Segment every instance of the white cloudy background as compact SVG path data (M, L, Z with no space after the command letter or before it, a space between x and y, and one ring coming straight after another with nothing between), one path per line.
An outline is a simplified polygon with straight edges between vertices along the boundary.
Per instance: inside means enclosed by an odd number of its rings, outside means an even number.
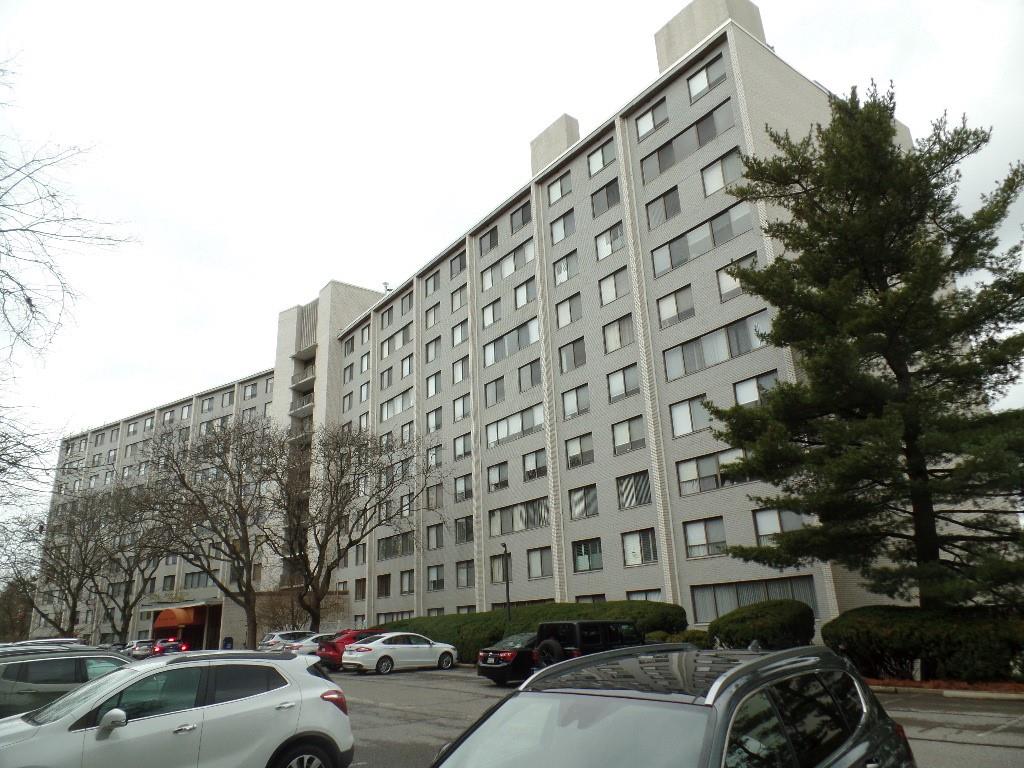
M114 250L86 252L63 265L79 299L66 326L42 359L22 359L14 398L45 428L61 433L103 423L273 364L277 312L310 299L332 278L375 288L402 280L529 179L529 140L564 111L577 117L584 135L658 75L652 34L684 5L683 0L464 3L58 2L0 0L0 56L16 71L7 109L0 110L0 131L32 148L44 144L89 146L87 157L60 177L86 216L117 221L134 242ZM1024 5L1016 0L822 2L818 0L761 0L766 39L792 66L838 93L874 79L897 87L899 117L920 137L944 110L996 130L988 151L966 165L962 199L969 206L1024 152L1023 50L1017 38L1024 27ZM1024 206L1018 205L1004 234L1019 238ZM1024 389L1017 388L1007 402L1024 404Z

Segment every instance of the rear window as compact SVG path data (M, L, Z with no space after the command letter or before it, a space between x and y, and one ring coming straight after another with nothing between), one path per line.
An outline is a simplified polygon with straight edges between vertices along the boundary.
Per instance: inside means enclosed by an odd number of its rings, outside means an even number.
M805 674L776 683L772 687L777 696L782 717L794 748L797 753L800 768L811 768L820 764L847 739L848 732L844 719L831 696L814 674Z
M634 624L628 623L610 623L607 625L608 641L610 644L623 645L639 645L643 644L642 640Z
M517 648L529 645L533 641L535 636L531 633L522 633L506 637L494 644L493 648L502 649Z
M20 677L20 682L32 684L38 684L75 685L78 681L78 663L76 658L63 658L26 662Z
M644 768L676 768L698 764L707 729L708 707L601 696L527 692L512 696L443 760L444 768L520 768L524 765L571 766L636 765L639 757Z
M825 671L818 674L830 692L846 718L848 726L855 730L863 718L864 714L863 704L855 682L849 674L839 671Z
M265 665L243 665L216 665L212 668L213 682L210 703L217 704L236 700L264 693L286 685L287 681L273 668Z

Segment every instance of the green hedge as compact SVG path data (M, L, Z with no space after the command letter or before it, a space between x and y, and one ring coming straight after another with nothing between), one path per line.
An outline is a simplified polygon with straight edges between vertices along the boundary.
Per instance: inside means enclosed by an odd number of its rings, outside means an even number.
M708 632L701 630L697 630L689 629L682 632L671 633L661 630L650 632L645 636L645 642L650 643L688 643L702 649L709 648Z
M763 649L781 649L811 644L814 634L814 615L812 609L804 603L796 600L771 600L738 608L712 621L708 627L708 640L711 646L717 642L727 648L747 648L755 639Z
M822 639L830 648L848 656L865 676L875 678L912 679L916 660L920 660L924 678L975 681L1010 679L1024 662L1024 619L984 609L958 609L931 611L914 607L870 606L847 611L821 628Z
M618 601L592 604L550 603L512 608L512 623L507 623L505 610L475 613L413 618L382 625L387 631L409 631L422 634L434 640L455 645L461 661L475 663L478 651L509 634L536 630L539 624L545 621L577 619L619 619L635 621L642 636L659 630L666 633L686 630L687 620L685 610L677 605L647 601Z

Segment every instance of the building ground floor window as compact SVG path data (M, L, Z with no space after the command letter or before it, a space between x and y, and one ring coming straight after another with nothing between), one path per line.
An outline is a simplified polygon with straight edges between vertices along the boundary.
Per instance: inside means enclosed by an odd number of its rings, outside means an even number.
M794 599L806 603L817 613L817 604L813 576L792 577L751 581L710 584L691 587L695 622L701 624L709 622L741 606L778 599Z

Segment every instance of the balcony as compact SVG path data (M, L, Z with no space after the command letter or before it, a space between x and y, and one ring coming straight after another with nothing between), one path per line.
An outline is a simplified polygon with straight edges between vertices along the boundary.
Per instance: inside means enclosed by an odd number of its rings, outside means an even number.
M315 364L306 367L292 376L291 387L296 390L302 392L307 392L312 390L315 379L316 368Z
M293 441L309 441L313 433L313 429L312 420L307 418L303 423L294 425L288 429L288 438Z
M311 414L313 409L313 392L309 392L299 397L293 399L289 411L289 415L293 417L300 418L305 417Z

